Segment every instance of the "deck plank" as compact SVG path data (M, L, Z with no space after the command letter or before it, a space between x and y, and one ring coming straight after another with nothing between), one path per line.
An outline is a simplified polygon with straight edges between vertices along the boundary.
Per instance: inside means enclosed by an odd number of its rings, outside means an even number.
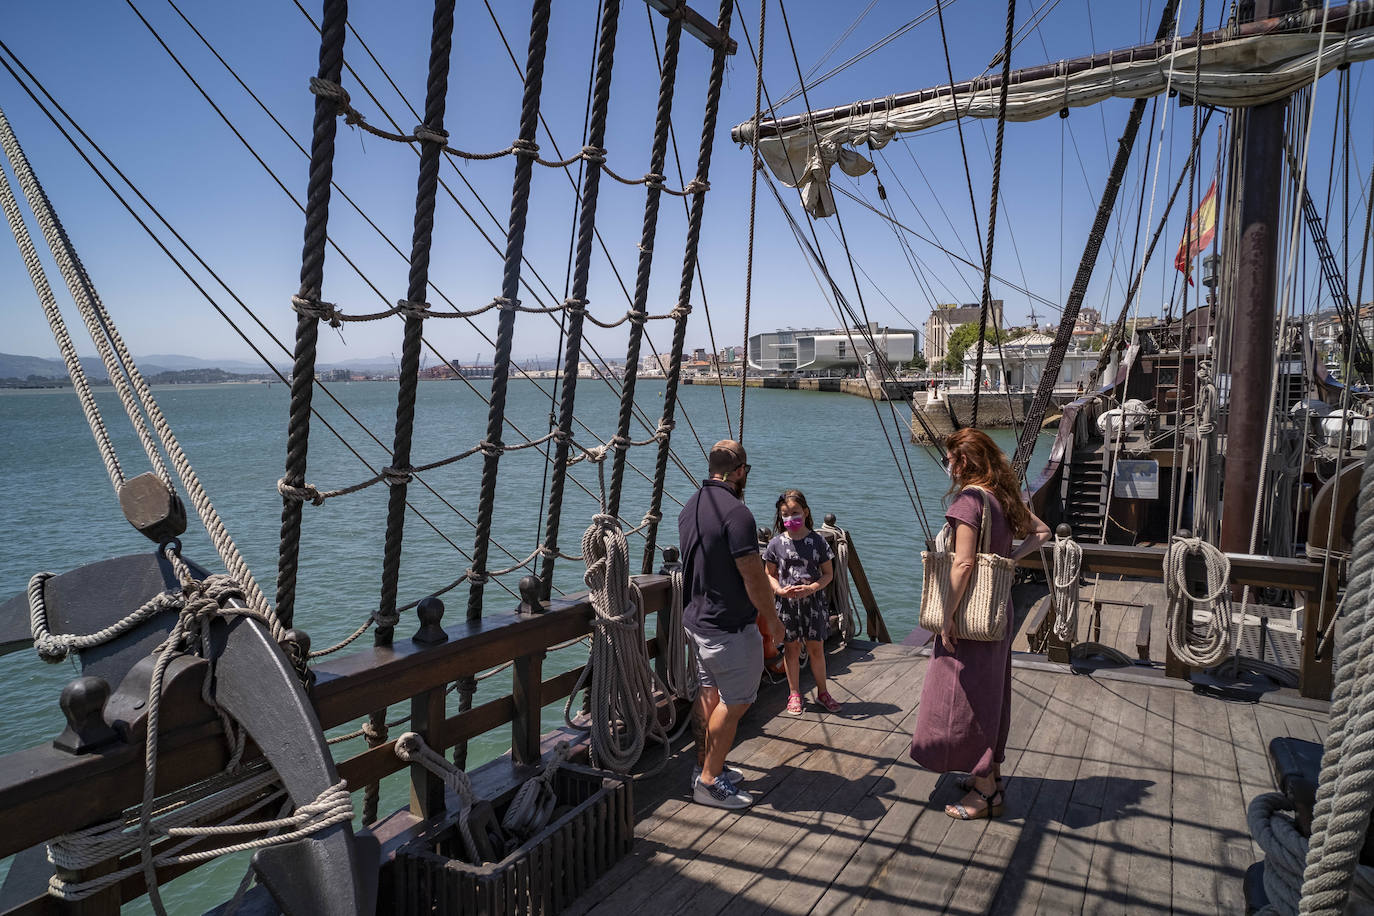
M1083 909L1084 914L1118 916L1142 911L1144 903L1129 896L1127 885L1134 837L1137 829L1150 829L1139 808L1145 792L1154 785L1142 775L1142 756L1147 720L1148 687L1132 683L1101 681L1101 688L1114 694L1117 716L1114 742L1106 749L1107 765L1099 815L1101 819L1093 847Z
M740 815L689 803L685 787L691 749L689 739L662 776L637 784L637 848L573 906L573 913L810 914L986 913L1196 914L1241 911L1239 874L1257 855L1244 828L1243 806L1256 791L1269 789L1266 739L1281 734L1317 739L1325 732L1325 713L1278 699L1248 706L1196 695L1152 676L1117 672L1096 679L1032 667L1013 669L1013 723L1006 764L1008 809L1003 819L960 824L943 815L942 805L960 794L951 775L933 774L905 757L926 660L899 646L857 646L851 654L836 654L835 693L855 716L781 716L786 689L769 687L746 719L732 762L744 769L761 797L753 810Z
M844 714L825 717L813 735L813 750L784 781L781 788L762 798L749 818L741 818L711 846L709 860L701 858L683 871L696 882L691 892L682 894L678 905L669 907L665 912L712 913L729 906L733 910L767 907L768 882L757 878L754 864L762 865L765 875L775 867L771 862L757 862L760 848L790 848L816 832L822 839L845 838L860 846L870 829L863 820L877 818L858 810L904 739L903 725L916 701L904 703L891 702L892 710L852 719ZM895 665L865 688L867 696L892 696L895 700L912 688L912 673L918 678L925 672ZM812 875L805 867L799 873L808 877L800 884L791 881L791 872L776 885L778 893L790 886L794 895L822 895L842 863ZM836 695L851 711L863 704L878 706L878 701ZM805 786L801 792L787 791L795 781Z
M1145 726L1139 754L1140 778L1150 784L1141 797L1137 816L1144 822L1137 825L1127 873L1127 896L1130 901L1149 902L1166 913L1172 906L1172 842L1170 825L1173 800L1172 758L1174 725L1173 712L1174 691L1170 688L1147 688Z

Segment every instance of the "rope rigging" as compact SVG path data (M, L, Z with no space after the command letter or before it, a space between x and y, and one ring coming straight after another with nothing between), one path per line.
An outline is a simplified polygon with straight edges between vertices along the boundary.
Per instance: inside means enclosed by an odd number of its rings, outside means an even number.
M177 492L158 447L164 450L227 570L242 584L246 598L258 613L271 614L270 607L219 516L98 295L94 285L5 116L0 111L0 144L93 340L110 379L156 473L171 495ZM73 375L73 387L87 389L81 403L117 495L124 485L124 476L60 314L7 178L0 172L0 198L51 328ZM148 426L158 435L155 443Z
M848 343L855 353L861 352L855 341L851 324L855 326L875 357L881 379L893 374L884 354L873 337L866 320L861 322L859 317L850 306L834 280L822 255L812 215L806 212L811 241L806 240L796 219L784 203L771 174L765 173L769 188L802 249L820 269L836 301L848 315L850 320L842 322ZM908 456L904 474L886 423L882 423L880 410L875 398L873 405L904 486L918 518L928 535L930 530L923 507L913 490L914 476ZM792 52L793 61L800 76L800 65L788 26L785 4L779 3ZM742 26L743 34L758 67L760 60L747 30ZM772 107L766 81L760 80L761 91ZM889 410L897 426L895 409L889 401ZM903 454L907 455L905 437L902 441ZM927 454L935 461L940 460L927 450ZM853 272L853 261L850 255L851 272ZM855 284L857 289L857 275L855 271Z
M1144 112L1146 100L1142 98L1133 102L1125 130L1119 144L1077 272L1049 356L1023 427L1013 460L1013 465L1019 476L1025 474L1045 412L1069 343L1106 230ZM1164 41L1175 22L1178 0L1167 0L1155 40Z
M995 152L993 162L991 197L988 215L988 233L985 247L980 243L984 258L983 280L974 380L974 394L971 418L971 425L977 428L983 364L984 347L990 298L991 268L994 246L1000 184L1007 100L1015 17L1015 0L1008 0L1005 43L1002 55L1002 80L999 97ZM948 51L946 46L946 59L948 65ZM965 162L967 170L967 157L965 152ZM951 94L953 89L951 74Z

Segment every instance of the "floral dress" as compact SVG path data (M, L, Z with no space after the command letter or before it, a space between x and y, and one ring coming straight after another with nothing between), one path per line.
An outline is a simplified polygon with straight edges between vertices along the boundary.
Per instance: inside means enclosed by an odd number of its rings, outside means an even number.
M764 554L765 563L776 564L779 584L785 586L814 583L819 580L823 563L833 561L833 554L828 544L820 534L812 531L802 538L795 539L786 534L776 536L769 543ZM784 625L786 641L812 640L823 641L828 633L830 607L825 589L801 598L777 598L775 604L777 612Z

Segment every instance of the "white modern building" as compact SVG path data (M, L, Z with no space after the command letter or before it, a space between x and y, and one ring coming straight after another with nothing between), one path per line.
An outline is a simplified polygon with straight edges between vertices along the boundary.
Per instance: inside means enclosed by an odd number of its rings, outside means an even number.
M855 370L866 365L873 348L868 342L870 336L890 366L909 364L917 352L919 333L913 329L884 328L873 322L865 329L786 329L752 335L748 342L748 359L751 370L784 372L799 371Z
M1037 388L1046 368L1054 338L1045 334L1033 333L1001 344L1000 351L998 345L989 341L984 344L982 381L987 384L983 387L999 390L1033 390ZM1077 390L1080 383L1086 384L1101 354L1095 351L1085 351L1072 344L1065 356L1056 380L1056 391ZM976 368L976 343L964 355L962 386L967 390L973 387Z

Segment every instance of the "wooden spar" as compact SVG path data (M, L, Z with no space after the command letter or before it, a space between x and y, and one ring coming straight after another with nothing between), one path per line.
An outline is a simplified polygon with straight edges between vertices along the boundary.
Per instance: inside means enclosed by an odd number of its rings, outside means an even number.
M650 7L668 17L679 15L683 18L683 29L709 47L714 48L720 47L723 39L725 54L734 55L737 51L737 42L728 36L723 36L719 28L698 12L690 8L684 0L645 0Z
M1195 35L1180 35L1176 48L1172 40L1158 40L1151 43L1013 71L1007 82L1013 86L1053 77L1062 78L1097 68L1156 60L1171 53L1199 46L1205 47L1236 39L1264 35L1301 34L1320 30L1323 10L1319 7L1283 14L1275 13L1254 21L1205 33L1199 38ZM966 95L1000 88L1002 81L999 73L957 83L825 109L805 114L760 121L759 137L781 135L797 128L878 113L951 95ZM1357 0L1330 10L1326 28L1327 33L1342 33L1374 24L1374 0ZM737 144L753 142L752 121L735 126L730 135Z
M1239 183L1239 234L1229 243L1238 266L1229 370L1232 378L1269 378L1275 354L1275 304L1281 187L1285 149L1284 127L1287 99L1258 106L1248 111L1241 141L1243 154ZM1226 425L1227 453L1224 473L1220 549L1230 552L1249 552L1254 508L1260 496L1260 469L1268 444L1265 438L1267 416L1271 408L1269 386L1264 384L1232 385ZM1256 14L1280 15L1296 6L1296 0L1257 0Z

